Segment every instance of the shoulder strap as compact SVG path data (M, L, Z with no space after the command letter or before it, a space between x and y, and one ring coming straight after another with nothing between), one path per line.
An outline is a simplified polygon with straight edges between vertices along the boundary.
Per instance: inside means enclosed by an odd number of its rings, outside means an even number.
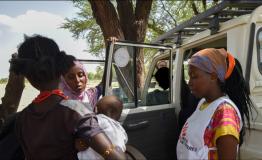
M62 100L59 104L66 107L71 109L72 110L73 110L78 113L82 116L86 115L84 114L90 114L94 112L92 111L91 111L88 109L87 108L82 102L75 100ZM90 104L85 104L88 105Z
M224 100L230 104L235 110L236 111L238 116L240 120L240 128L241 130L243 126L242 119L240 112L238 108L232 100L227 96L225 96Z
M199 109L201 105L205 102L205 98L202 98L199 102L196 109Z

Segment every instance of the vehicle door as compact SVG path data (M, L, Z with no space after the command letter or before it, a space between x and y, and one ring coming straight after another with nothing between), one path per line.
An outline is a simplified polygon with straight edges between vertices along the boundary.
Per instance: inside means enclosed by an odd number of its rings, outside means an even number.
M256 111L253 112L253 119L251 119L251 131L246 133L245 142L240 149L241 149L241 158L246 159L260 159L262 155L261 147L262 143L262 86L262 24L260 20L256 21L256 18L253 18L253 21L250 26L250 37L249 41L248 46L247 62L245 70L245 77L250 87L250 92L252 101L255 107ZM262 15L262 7L260 7L254 12L253 16L258 17Z
M106 63L105 95L114 95L123 101L124 107L120 121L128 134L128 144L133 146L141 152L148 159L176 159L175 150L176 152L177 134L177 121L175 111L176 107L174 102L173 93L173 82L174 80L173 69L176 63L176 55L170 46L146 44L129 42L118 42L111 44L107 52ZM164 79L169 88L164 90L156 81L155 74L161 67L165 67L169 69L169 78ZM138 65L142 61L137 57L142 56L143 53L144 58L143 62L144 68ZM142 84L137 80L141 74ZM149 96L154 93L161 93L160 96L157 94L150 97ZM142 69L144 73L137 72ZM160 101L155 100L160 98Z

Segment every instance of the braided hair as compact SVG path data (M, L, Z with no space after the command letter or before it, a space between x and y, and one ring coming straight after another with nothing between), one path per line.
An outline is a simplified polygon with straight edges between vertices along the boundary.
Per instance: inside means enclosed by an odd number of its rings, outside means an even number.
M239 110L242 118L243 126L241 131L240 132L240 146L243 142L243 138L246 130L244 126L246 122L248 126L248 129L250 129L250 119L252 116L251 108L252 110L252 108L256 111L254 106L249 96L250 94L249 86L248 85L245 80L243 76L242 69L240 62L236 59L235 60L235 66L231 74L226 80L224 84L221 84L222 91L228 95L231 100L235 103Z
M18 48L18 54L11 59L10 62L11 64L10 71L23 75L27 78L29 78L33 81L39 84L50 82L59 78L64 71L64 67L63 62L68 56L64 51L60 51L58 46L55 41L49 38L38 35L35 35L31 37L25 37L24 41Z

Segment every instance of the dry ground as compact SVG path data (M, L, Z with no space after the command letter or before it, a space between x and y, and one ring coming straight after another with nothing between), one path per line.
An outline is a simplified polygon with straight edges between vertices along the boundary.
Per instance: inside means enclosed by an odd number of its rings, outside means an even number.
M25 89L24 89L20 103L18 110L19 111L21 110L29 104L30 104L32 100L36 97L39 92L35 89L28 83L25 84ZM5 88L6 84L0 84L0 97L3 97L5 92Z
M18 111L20 111L24 108L29 104L31 103L33 99L37 96L39 92L28 83L25 83L25 88L23 92L21 100L19 106ZM5 88L6 84L0 84L0 98L3 97L5 92ZM86 87L93 87L99 84L101 82L97 80L94 81L89 81L89 85ZM0 100L0 102L2 102L1 99Z

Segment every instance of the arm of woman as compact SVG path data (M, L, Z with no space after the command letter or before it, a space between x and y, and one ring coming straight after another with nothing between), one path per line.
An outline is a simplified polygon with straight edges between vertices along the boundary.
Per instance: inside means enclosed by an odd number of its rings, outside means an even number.
M234 136L230 135L224 135L226 136L222 136L218 138L216 142L217 145L218 159L224 160L223 159L231 160L235 160L237 156L237 149L238 141Z
M95 114L91 113L92 114L86 114L82 116L77 116L79 120L77 122L76 134L76 138L81 138L85 144L83 145L87 148L90 147L102 156L107 160L119 160L126 159L125 155L122 151L115 147L113 145L106 135L104 133L99 126L97 118ZM83 149L79 149L76 144L76 150L77 149L81 151ZM80 148L82 148L83 142L81 145L80 143ZM77 144L78 142L75 143Z
M101 155L107 160L122 160L126 159L126 157L124 153L121 149L119 149L112 144L111 142L104 133L100 133L92 137L89 143L89 146L95 150L95 151Z
M217 149L218 159L236 159L237 155L237 148L239 143L240 129L240 120L234 108L230 105L226 103L225 103L219 107L218 108L214 115L213 123L216 125L212 126L215 128L214 142L216 145Z

